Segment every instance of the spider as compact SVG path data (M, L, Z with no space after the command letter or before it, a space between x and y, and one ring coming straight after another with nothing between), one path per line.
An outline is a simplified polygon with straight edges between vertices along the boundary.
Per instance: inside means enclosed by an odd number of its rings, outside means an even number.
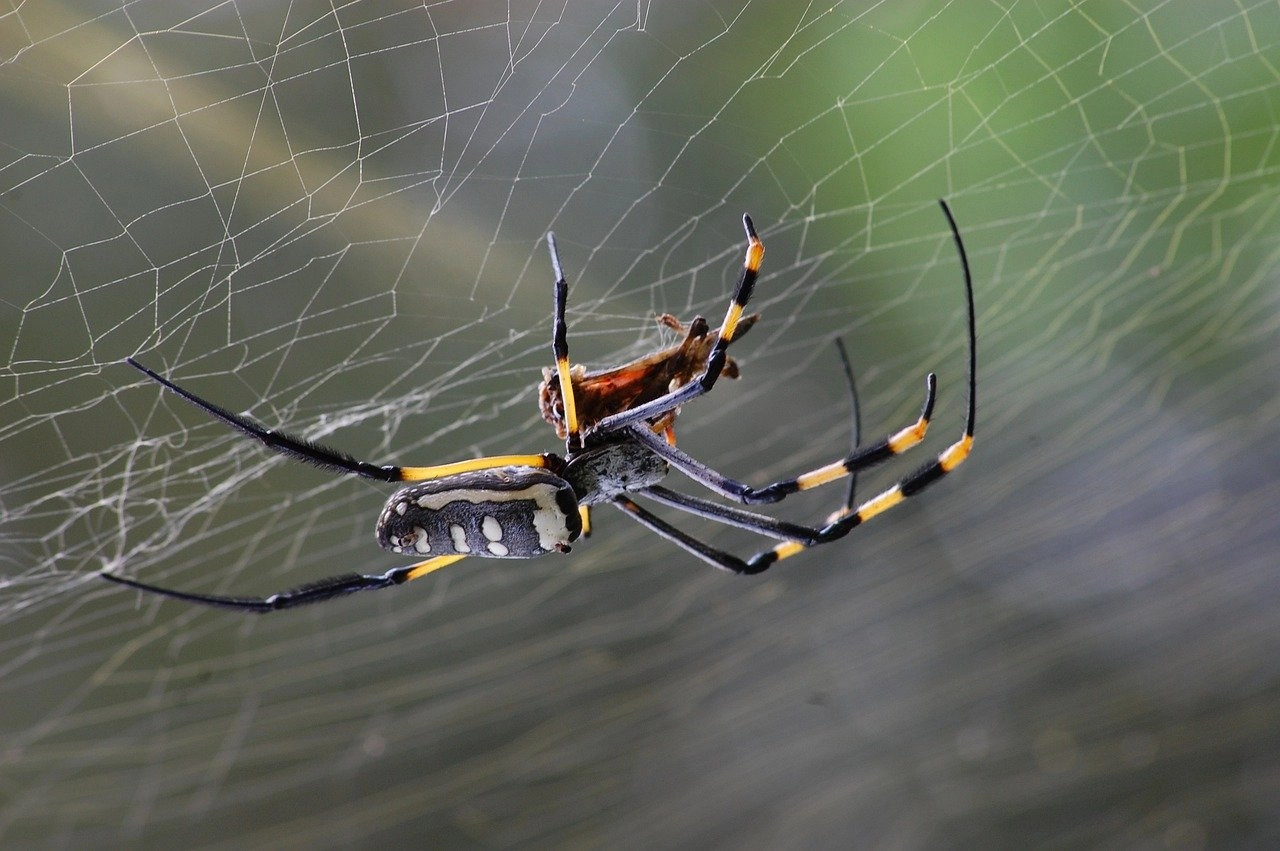
M820 526L800 525L735 506L667 489L659 484L672 468L721 497L746 505L777 503L792 494L848 477L920 444L931 419L936 392L936 375L928 374L923 408L917 422L814 470L758 488L722 475L678 449L670 439L670 427L680 407L711 390L728 369L727 348L755 318L742 316L756 282L764 248L748 215L742 216L747 242L744 266L719 329L713 334L692 322L686 342L607 373L585 373L570 366L565 311L568 288L553 234L547 238L555 280L552 348L557 391L542 387L543 414L554 424L562 423L566 444L564 456L552 453L501 455L426 467L375 465L323 445L271 429L200 398L131 358L126 361L158 384L276 452L334 471L389 482L411 482L391 495L376 523L376 540L385 550L423 560L378 574L343 574L263 597L222 596L167 589L105 571L101 575L112 582L193 603L259 612L291 608L356 592L404 584L469 556L524 559L568 550L581 535L589 506L607 502L660 536L718 568L734 574L756 574L808 548L840 539L864 522L896 506L950 473L966 459L973 445L976 396L976 323L972 280L964 245L949 207L940 201L955 243L963 273L968 321L968 401L963 435L931 461L855 508L851 498ZM633 500L633 494L711 521L745 529L781 542L746 559L710 545L667 523ZM625 395L614 395L608 382L592 385L591 378L631 373L646 378ZM591 411L580 414L576 402L583 384L598 389ZM706 360L696 372L685 361L690 350ZM678 369L660 380L673 357Z

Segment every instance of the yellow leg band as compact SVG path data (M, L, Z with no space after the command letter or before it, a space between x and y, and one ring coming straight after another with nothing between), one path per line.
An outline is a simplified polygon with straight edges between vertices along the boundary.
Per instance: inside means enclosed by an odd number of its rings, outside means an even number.
M414 566L408 573L405 581L411 581L452 564L464 558L464 555L447 555L433 558Z
M806 545L796 542L788 542L777 545L772 549L778 560L782 560L805 550Z
M967 458L973 443L972 435L967 435L943 452L939 458L939 462L944 472L949 472L959 465Z
M848 475L848 470L843 460L823 467L797 477L796 481L800 490L805 490L822 485Z
M905 498L899 486L895 486L868 501L858 508L857 513L861 521L865 521L889 509L902 502Z
M735 302L730 305L720 330L720 336L726 343L732 340L744 308Z
M567 358L557 359L557 370L559 379L567 429L570 435L577 435L579 431L578 421L576 411L576 403L573 390L569 363Z
M924 439L929 423L927 419L921 418L914 424L906 428L889 438L887 443L889 450L895 454L899 454L918 444Z
M456 474L506 466L518 466L546 468L546 458L542 455L531 454L527 455L515 455L491 456L443 465L423 467L400 467L402 481L415 481L435 479Z

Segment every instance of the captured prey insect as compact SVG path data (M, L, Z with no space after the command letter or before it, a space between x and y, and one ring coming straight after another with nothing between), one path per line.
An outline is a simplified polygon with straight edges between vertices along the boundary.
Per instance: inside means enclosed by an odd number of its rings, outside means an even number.
M963 434L938 456L876 496L854 507L852 497L818 526L800 525L733 505L667 489L660 484L672 467L724 499L747 505L777 503L792 494L840 480L911 449L923 440L935 406L936 378L929 373L922 413L914 423L876 442L857 446L842 459L758 489L717 472L675 447L671 427L681 407L712 390L718 379L736 372L726 350L756 319L742 314L756 284L764 248L749 216L742 216L747 239L745 261L723 321L714 333L699 319L690 324L685 342L614 370L590 373L570 365L565 314L568 287L553 234L547 237L554 275L552 350L555 364L539 391L543 414L565 438L565 453L499 455L427 467L376 465L311 441L280 432L204 400L130 358L127 362L160 385L276 452L334 471L389 482L410 482L391 495L378 519L375 532L380 547L422 560L378 574L347 573L263 597L222 596L168 589L105 571L100 575L112 582L190 602L260 612L293 607L415 580L466 557L529 558L568 550L582 533L589 506L608 503L694 556L733 574L756 574L808 548L841 539L859 525L912 497L960 466L973 446L976 399L976 324L972 277L960 232L945 201L940 201L955 243L963 275L968 321L968 400ZM637 503L635 495L702 518L754 532L781 542L746 559L710 545L668 523Z
M709 355L719 338L719 331L712 331L704 318L697 315L687 328L672 314L662 314L656 317L659 324L686 335L680 343L645 356L619 367L588 372L582 365L571 366L570 376L580 431L589 431L604 417L656 399L688 383L702 371ZM559 378L555 369L544 367L539 393L540 409L544 419L553 426L561 440L569 436ZM669 443L675 444L673 425L679 408L666 411L649 421L652 430L666 435ZM758 313L740 318L733 340L741 339L760 317ZM740 370L733 358L726 356L720 378L737 378Z

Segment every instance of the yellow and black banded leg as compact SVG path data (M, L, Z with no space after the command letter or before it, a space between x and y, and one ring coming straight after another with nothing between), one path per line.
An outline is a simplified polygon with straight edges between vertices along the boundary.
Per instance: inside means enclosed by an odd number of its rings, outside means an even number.
M823 543L828 527L854 512L857 473L849 473L845 504L829 516L823 527L811 527L793 523L654 485L637 492L642 496L693 515L778 539L783 542L774 550L789 553ZM664 523L634 504L630 505L618 504L631 516L688 551L718 567L737 573L752 573L752 564L724 551L711 547ZM851 364L842 341L838 337L835 342L842 365L850 398L851 436L851 452L856 453L860 449L861 437L860 407ZM761 554L757 561L769 560L769 555Z
M798 491L807 490L844 478L907 451L921 442L926 434L936 399L936 376L931 372L926 379L926 393L921 413L916 422L876 443L857 448L844 458L791 479L775 482L759 489L728 477L708 467L646 429L632 426L629 434L690 478L707 488L728 498L747 504L767 504L777 502Z
M779 539L785 542L797 542L814 545L823 527L811 527L780 520L764 515L709 500L670 490L659 485L653 485L638 491L641 495L691 514ZM852 367L842 340L836 338L835 343L841 362L850 398L851 438L851 452L855 453L860 449L861 437L860 407ZM848 476L849 485L843 507L830 515L825 524L830 524L852 512L856 493L856 472ZM675 441L668 430L668 444L674 445Z
M323 579L265 597L247 597L212 595L184 592L141 582L108 572L99 574L105 579L118 584L180 600L212 606L264 613L323 601L365 590L373 590L403 584L447 566L465 557L457 554L436 557L413 565L393 569L381 574L363 574L351 573Z
M976 313L971 272L965 247L952 213L945 201L939 200L940 205L947 219L963 270L966 297L968 344L968 396L964 431L961 438L941 453L936 460L925 465L882 493L854 509L850 504L832 516L814 544L786 542L769 551L759 553L748 561L751 572L760 572L779 560L786 558L818 543L825 543L840 538L865 521L890 509L922 491L951 472L968 458L973 446L976 415Z
M614 504L651 530L696 556L722 569L738 574L762 573L775 563L812 547L842 538L862 523L917 494L956 468L967 458L974 442L969 419L964 436L929 463L882 493L853 509L840 510L821 528L805 527L655 486L644 489L638 493L685 512L783 540L777 546L744 559L705 543L672 526L626 497L620 496L613 500Z
M563 404L566 431L566 452L572 452L581 448L580 426L576 410L576 401L572 383L568 353L566 309L568 287L559 256L554 234L548 232L547 241L555 278L553 302L554 313L553 326L553 352Z
M246 416L235 414L194 394L148 368L131 357L126 359L127 363L167 389L209 414L259 442L272 451L327 469L387 482L423 481L461 473L507 466L547 467L555 463L549 454L528 454L493 456L434 466L416 466L378 465L356 459L344 452L304 438L269 428Z
M743 269L720 327L718 339L708 355L705 367L697 377L662 397L604 418L594 427L597 432L614 431L664 414L710 391L718 379L725 365L727 348L734 339L746 305L753 293L765 249L757 234L750 216L744 213L743 224L748 242Z
M936 460L927 464L898 483L854 509L837 512L836 519L818 532L812 542L785 542L768 551L758 553L747 561L747 573L759 573L780 560L787 558L815 545L828 543L843 537L863 523L914 496L958 467L969 456L973 442L973 432L966 430L965 435L939 455Z
M958 253L964 276L968 326L968 397L964 432L961 438L931 462L868 502L853 509L853 490L851 485L847 506L831 515L818 543L823 543L841 537L863 522L899 504L906 499L918 493L959 466L970 454L973 445L976 411L976 314L971 273L964 244L949 206L940 199L940 205L947 219ZM766 566L806 548L785 542L769 553L758 554L752 561Z
M968 343L968 396L963 436L932 460L880 494L852 509L848 503L808 538L799 535L745 559L708 545L673 527L624 496L615 497L614 504L654 532L713 565L736 574L753 574L765 571L775 563L812 547L839 539L863 523L915 496L959 467L970 455L974 440L976 416L976 315L971 270L958 228L945 201L940 201L952 233L962 266L966 298ZM865 449L856 448L858 428L855 424L855 450L846 460L758 491L726 478L658 440L650 440L633 427L631 433L692 478L716 492L745 502L778 500L790 493L838 479L874 462L892 456L921 441L932 411L936 380L930 374L925 407L917 424ZM786 533L810 530L708 501L668 492L656 486L645 489L642 493L694 514L775 537L787 537ZM783 493L775 498L752 499L773 493L780 486Z

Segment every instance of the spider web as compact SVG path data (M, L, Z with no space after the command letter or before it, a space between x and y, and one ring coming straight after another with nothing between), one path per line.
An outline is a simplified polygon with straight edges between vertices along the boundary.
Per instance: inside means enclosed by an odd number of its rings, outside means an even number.
M0 835L9 845L298 846L751 846L1008 844L1262 846L1279 840L1280 582L1276 581L1280 317L1280 11L1274 2L508 3L15 3L0 18L0 239L7 265L0 301L0 482ZM570 279L570 348L576 362L615 364L671 341L654 314L720 316L742 256L741 212L751 211L769 250L755 302L765 318L735 350L744 376L687 407L678 424L681 447L720 470L762 484L843 455L850 423L833 338L849 344L869 434L909 422L928 369L940 373L940 410L920 461L958 435L963 411L963 295L938 196L954 206L977 276L980 370L978 439L973 460L943 484L851 536L747 581L727 578L607 509L571 556L522 562L467 561L407 587L261 618L203 609L107 586L100 569L204 593L266 594L337 573L388 569L369 532L388 489L290 464L239 438L122 364L131 355L221 405L380 463L429 464L487 454L556 450L533 393L550 353L551 275L542 236L555 230ZM843 498L835 486L789 500L776 513L800 521L822 517ZM684 516L681 527L744 555L767 543ZM860 481L867 495L911 467L906 463Z

